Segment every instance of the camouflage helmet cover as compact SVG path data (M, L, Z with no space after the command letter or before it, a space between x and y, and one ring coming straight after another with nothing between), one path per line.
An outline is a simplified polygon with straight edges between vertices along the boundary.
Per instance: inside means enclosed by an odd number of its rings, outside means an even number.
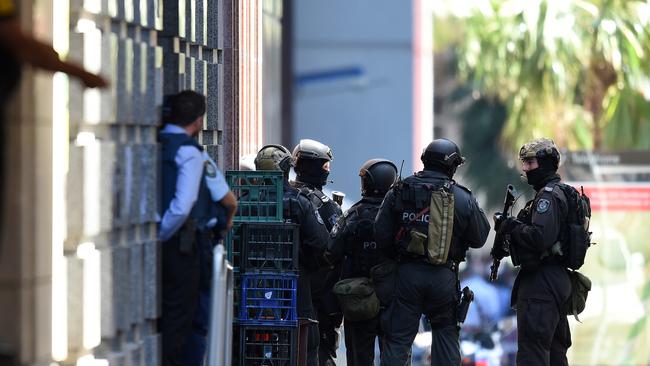
M526 159L535 158L541 158L550 157L554 159L557 164L560 159L560 154L553 140L546 138L539 138L530 141L524 144L521 148L519 153L519 157L522 161Z
M266 145L260 149L255 159L255 165L257 170L264 171L281 171L288 173L292 165L292 159L291 154L287 148L281 145L275 145Z

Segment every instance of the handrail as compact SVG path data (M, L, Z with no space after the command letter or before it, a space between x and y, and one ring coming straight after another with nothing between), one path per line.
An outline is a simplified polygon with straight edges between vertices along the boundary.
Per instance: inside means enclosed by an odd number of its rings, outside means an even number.
M207 366L230 366L232 357L232 332L233 310L234 277L233 268L226 258L226 251L222 243L215 246L213 253L213 270L211 294L210 320L208 334L208 349Z

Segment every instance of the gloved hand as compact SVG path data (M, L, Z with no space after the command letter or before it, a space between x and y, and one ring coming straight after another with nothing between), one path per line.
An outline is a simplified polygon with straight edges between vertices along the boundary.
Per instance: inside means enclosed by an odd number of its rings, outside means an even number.
M523 224L517 219L512 217L508 217L501 222L497 231L498 235L503 235L510 234L518 225Z
M500 226L504 220L504 216L503 213L499 212L495 212L493 215L493 219L495 231L499 231Z

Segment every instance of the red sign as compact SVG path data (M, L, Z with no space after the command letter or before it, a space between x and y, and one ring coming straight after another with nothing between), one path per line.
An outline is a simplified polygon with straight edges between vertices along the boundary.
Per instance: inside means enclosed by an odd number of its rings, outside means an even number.
M584 192L590 198L591 204L592 211L606 210L623 211L650 211L650 185L608 185L610 184L597 185L592 183L586 184L577 184L571 184L579 190L581 185L584 187Z

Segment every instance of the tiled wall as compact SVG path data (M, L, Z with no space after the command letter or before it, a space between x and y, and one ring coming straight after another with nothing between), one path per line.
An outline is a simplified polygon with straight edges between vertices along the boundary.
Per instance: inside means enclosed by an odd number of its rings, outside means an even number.
M70 127L69 164L66 199L67 230L63 253L67 264L67 311L68 363L86 355L108 360L111 365L155 365L159 363L160 339L156 324L160 313L160 251L156 236L158 147L156 137L159 121L159 109L164 95L191 88L207 95L207 113L200 141L223 169L228 165L223 150L225 132L223 98L224 85L223 42L219 37L224 32L220 28L232 23L232 17L223 22L223 16L228 13L229 2L214 0L108 0L94 1L70 0L70 57L84 62L87 67L99 66L102 74L110 79L110 90L99 93L85 91L72 85L70 91ZM100 311L85 315L99 296ZM89 323L97 322L100 332L86 329Z

